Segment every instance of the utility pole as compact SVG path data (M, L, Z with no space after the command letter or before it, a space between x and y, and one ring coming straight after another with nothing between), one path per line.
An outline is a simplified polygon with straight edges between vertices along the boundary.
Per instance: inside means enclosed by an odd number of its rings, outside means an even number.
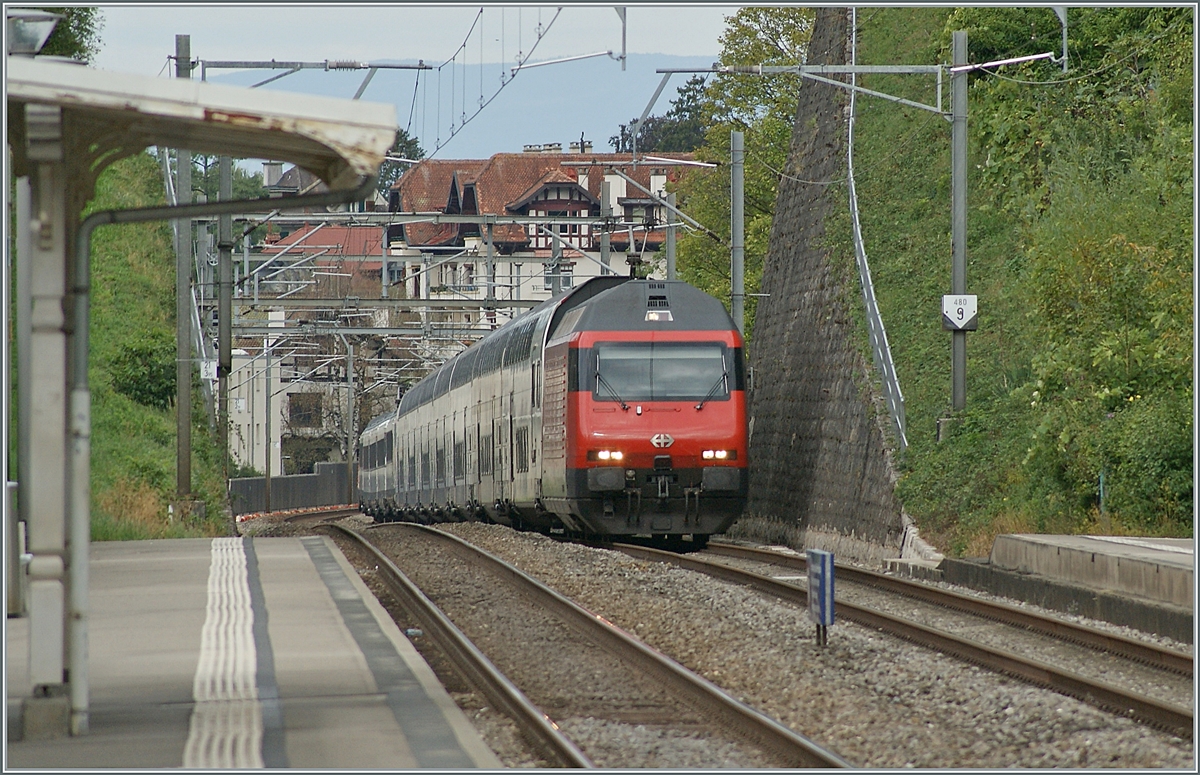
M388 243L388 228L385 224L382 228L381 247L381 298L388 298L390 281L389 272L388 252L389 248Z
M191 498L191 374L192 370L191 347L191 291L190 287L192 240L190 219L184 219L176 231L178 238L176 248L176 382L177 446L176 495L181 508L183 502ZM181 206L192 202L191 155L189 150L177 149L177 201ZM176 35L176 77L190 79L192 66L190 54L190 35Z
M666 280L676 280L676 227L673 225L668 225L666 232ZM676 204L676 194L672 192L667 195L666 199L671 208L674 208ZM668 211L667 216L669 223L674 223L675 218L674 213Z
M967 86L968 70L951 71L952 145L952 263L951 296L963 296L967 292ZM952 330L952 406L954 411L964 410L966 403L966 330ZM952 47L953 67L967 65L967 32L959 30L952 33Z
M487 291L486 295L487 305L486 317L492 329L496 328L495 300L496 296L495 292L496 278L495 263L493 254L494 224L489 221L486 225L486 259Z
M232 369L231 342L232 300L232 252L233 246L232 219L231 215L221 215L218 221L218 436L221 449L222 475L227 487L229 476L229 436L228 381ZM219 163L219 201L232 201L232 159L228 156L221 156Z
M353 360L353 345L344 337L342 337L347 349L346 362L347 379L346 377L347 395L345 429L347 438L346 455L347 487L347 504L352 504L354 500L354 448L354 383Z
M553 238L551 242L552 260L551 264L547 267L551 272L551 296L557 296L561 290L561 271L562 249L560 240Z
M600 240L600 262L606 269L610 267L611 253L611 247L609 227L612 217L611 184L606 175L601 184L601 215L605 220ZM601 274L608 274L606 270L602 270Z
M272 470L271 459L272 447L271 414L271 394L272 390L271 373L271 347L273 343L268 337L264 342L263 354L265 359L265 419L264 423L265 435L264 492L265 501L263 510L267 513L271 513L271 476Z
M744 136L742 132L732 131L731 137L731 315L740 333L744 334L744 202Z

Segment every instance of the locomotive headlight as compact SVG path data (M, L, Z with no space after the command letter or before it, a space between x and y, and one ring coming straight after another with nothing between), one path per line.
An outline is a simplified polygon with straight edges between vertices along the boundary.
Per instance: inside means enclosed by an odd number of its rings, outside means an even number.
M737 460L737 455L736 450L702 450L702 458L706 460Z
M595 450L589 451L587 456L589 460L612 461L616 462L623 460L623 452L618 450L605 450Z

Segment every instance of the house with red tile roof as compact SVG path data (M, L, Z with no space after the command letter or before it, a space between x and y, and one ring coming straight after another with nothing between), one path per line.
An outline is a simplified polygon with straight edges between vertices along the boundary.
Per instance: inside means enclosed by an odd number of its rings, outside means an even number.
M572 153L562 153L559 143L548 146L527 146L525 153L499 153L485 160L425 160L415 165L394 184L388 201L392 212L514 216L563 217L565 222L547 225L532 221L493 225L491 233L495 278L491 283L497 299L542 299L600 273L628 273L630 263L649 259L665 244L667 213L651 196L612 171L618 169L656 196L665 197L667 183L677 180L683 167L675 162L692 160L692 154L665 154L633 166L630 154L592 153L590 145L572 144ZM485 299L488 284L478 279L487 274L487 230L476 224L417 223L394 225L389 231L390 255L401 264L406 294L411 298L467 297ZM601 259L602 227L565 220L603 214L605 189L612 217L608 230L610 249L607 270Z
M385 228L377 225L348 225L322 221L319 214L314 214L311 221L288 227L286 233L271 233L260 247L257 258L282 259L256 273L262 294L268 296L287 294L297 297L340 298L355 296L362 298L378 298L381 294L384 237ZM388 267L393 282L400 281L399 265Z

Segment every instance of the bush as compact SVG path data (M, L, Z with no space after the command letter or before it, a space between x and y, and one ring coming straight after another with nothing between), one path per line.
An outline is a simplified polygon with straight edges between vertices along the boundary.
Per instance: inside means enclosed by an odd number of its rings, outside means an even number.
M162 332L151 332L130 343L123 345L109 364L109 372L114 389L145 406L162 409L170 408L176 396L175 342Z

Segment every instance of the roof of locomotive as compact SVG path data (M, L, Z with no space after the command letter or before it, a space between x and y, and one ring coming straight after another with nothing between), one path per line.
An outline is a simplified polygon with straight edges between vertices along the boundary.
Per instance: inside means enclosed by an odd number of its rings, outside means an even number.
M544 302L486 335L462 352L448 360L405 392L397 408L395 416L404 414L474 377L480 376L504 365L511 365L529 354L533 343L533 330L539 315L550 309L554 310L551 326L555 325L564 312L595 297L615 285L628 282L629 278L613 275L592 278L569 290Z
M603 291L579 304L575 309L563 315L549 338L557 339L576 331L602 331L621 330L644 331L695 330L729 330L734 328L733 320L719 300L685 282L648 279L629 281Z

